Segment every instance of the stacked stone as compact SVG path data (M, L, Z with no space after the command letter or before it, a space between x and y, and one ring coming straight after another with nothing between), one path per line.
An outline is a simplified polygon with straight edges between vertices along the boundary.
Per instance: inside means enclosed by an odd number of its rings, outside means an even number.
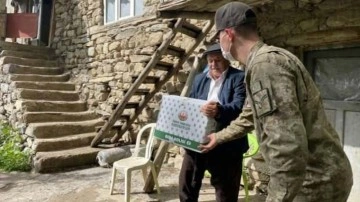
M329 44L344 43L344 41L357 40L358 35L356 34L359 30L360 22L360 14L358 11L360 8L360 4L350 0L339 1L335 0L300 0L296 1L288 0L276 0L274 3L263 6L258 9L260 26L262 35L268 43L273 44L291 49L293 47L310 47L327 45Z
M124 20L109 24L104 25L103 12L103 0L87 1L72 0L70 1L61 0L56 2L55 7L56 29L52 47L56 49L56 55L61 56L66 68L72 72L71 80L77 84L77 88L81 93L81 98L87 101L91 109L97 110L109 113L113 112L113 104L118 103L124 95L124 89L128 89L132 85L132 80L131 76L140 74L155 51L157 46L166 38L166 33L170 30L168 27L169 20L156 18L155 13L159 0L148 0L144 1L145 7L145 12L143 16ZM172 94L180 94L185 83L189 72L189 66L179 71L177 75L164 85L162 92ZM159 104L154 99L137 119L138 122L145 122L154 121L153 109ZM185 49L191 42L189 38L185 37L181 34L176 34L176 41L174 45ZM163 72L153 70L150 75L160 76ZM138 96L133 96L130 101L137 101L142 98ZM169 57L162 59L165 61L171 61L175 58ZM151 88L151 85L141 84L145 88ZM199 26L202 27L204 23L199 21Z

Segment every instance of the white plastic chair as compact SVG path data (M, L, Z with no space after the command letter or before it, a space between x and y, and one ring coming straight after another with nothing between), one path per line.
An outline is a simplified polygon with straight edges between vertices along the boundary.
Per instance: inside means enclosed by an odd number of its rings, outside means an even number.
M125 201L128 202L130 201L131 185L131 172L135 170L142 170L144 181L146 181L147 173L147 169L149 166L153 176L156 187L157 193L160 194L160 190L154 165L150 158L151 158L152 151L153 147L152 148L153 142L154 136L153 136L156 124L152 123L146 125L141 129L137 135L135 150L134 154L138 154L140 147L141 137L145 130L150 128L150 132L146 146L145 157L134 156L127 158L114 162L113 167L112 180L111 178L110 196L113 192L113 191L117 170L124 170L125 180Z

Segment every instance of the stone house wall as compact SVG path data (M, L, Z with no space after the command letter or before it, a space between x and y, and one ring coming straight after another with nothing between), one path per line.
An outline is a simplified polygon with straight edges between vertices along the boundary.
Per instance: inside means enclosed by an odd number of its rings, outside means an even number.
M155 46L161 43L170 29L168 27L169 19L157 19L155 13L159 0L144 0L145 12L143 16L115 22L110 24L104 25L103 0L57 0L55 3L55 16L56 26L54 39L52 45L67 70L71 72L71 80L75 82L83 100L87 100L89 107L101 114L104 112L110 113L113 108L113 104L119 102L124 94L123 90L130 87L131 83L131 75L140 73L155 50ZM183 87L187 77L188 69L182 70L164 86L163 92L174 94L179 94ZM152 112L155 106L152 101L139 117L138 121L147 123L153 114ZM188 43L184 37L177 35L178 40L174 44L186 47ZM141 98L133 97L134 101ZM152 74L158 74L155 70Z
M286 48L295 53L301 58L303 51L318 49L337 48L348 46L358 46L360 41L359 35L360 27L360 2L351 0L312 0L308 1L276 0L272 4L266 5L258 9L260 32L267 43Z

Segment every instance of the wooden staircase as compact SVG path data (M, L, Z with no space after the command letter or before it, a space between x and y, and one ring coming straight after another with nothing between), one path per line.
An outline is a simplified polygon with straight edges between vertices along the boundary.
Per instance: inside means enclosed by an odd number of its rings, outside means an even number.
M118 132L115 135L111 140L112 143L116 143L128 129L148 103L153 97L170 78L175 75L193 52L198 45L202 42L213 26L214 22L211 18L202 29L192 24L185 18L180 18L171 21L170 26L171 30L168 34L166 39L159 45L148 63L140 74L132 77L132 84L129 89L125 91L125 94L121 101L115 107L114 111L107 120L104 126L100 130L92 141L90 146L96 147L102 140L107 133L112 129L117 129ZM193 39L193 43L188 45L186 50L174 45L177 33L181 33ZM149 74L153 71L151 70L158 70L164 72L161 76L154 76ZM164 61L164 57L169 55L178 58L172 62ZM141 100L137 102L130 101L133 96L141 96ZM154 84L151 89L142 88L141 84ZM125 109L133 109L131 114L124 114ZM118 124L121 119L121 125Z

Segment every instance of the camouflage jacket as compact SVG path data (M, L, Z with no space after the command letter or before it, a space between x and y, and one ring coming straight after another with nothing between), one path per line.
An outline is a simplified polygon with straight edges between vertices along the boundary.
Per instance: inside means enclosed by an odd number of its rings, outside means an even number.
M225 129L215 134L218 144L243 136L253 128L254 123L262 154L270 169L270 181L268 187L268 193L267 202L292 201L302 195L303 199L298 201L341 201L348 196L352 185L352 173L350 164L346 155L343 150L337 133L327 120L321 98L318 90L310 75L297 57L285 50L258 42L252 49L248 59L245 78L248 102L244 108L242 114ZM337 180L341 175L341 181Z

